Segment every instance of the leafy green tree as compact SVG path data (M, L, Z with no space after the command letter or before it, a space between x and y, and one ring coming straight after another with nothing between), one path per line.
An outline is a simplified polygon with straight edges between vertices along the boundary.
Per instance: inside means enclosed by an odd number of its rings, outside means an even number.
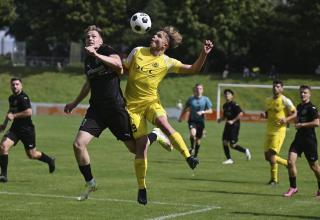
M16 18L15 6L14 5L13 0L1 0L0 3L0 29L11 24Z

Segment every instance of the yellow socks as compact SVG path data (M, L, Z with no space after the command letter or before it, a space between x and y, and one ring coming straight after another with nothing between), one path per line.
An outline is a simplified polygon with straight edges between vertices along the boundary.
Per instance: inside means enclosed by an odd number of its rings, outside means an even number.
M138 184L139 189L141 189L146 188L145 177L146 177L147 167L147 160L145 159L135 159L134 163L135 167L136 176Z
M274 164L276 165L271 166L271 180L276 181L274 182L278 182L278 164Z
M174 133L170 135L172 136L169 136L169 139L174 148L180 152L184 157L185 159L191 156L188 149L183 139L179 133L177 132Z
M278 156L275 156L276 162L279 164L283 165L287 167L288 165L288 161L287 160L282 158Z

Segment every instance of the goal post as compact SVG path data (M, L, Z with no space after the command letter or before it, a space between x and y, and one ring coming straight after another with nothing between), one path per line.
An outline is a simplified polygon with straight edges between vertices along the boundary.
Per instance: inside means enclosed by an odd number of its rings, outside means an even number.
M219 83L217 86L217 93L216 102L217 100L216 107L216 111L217 117L215 118L219 119L221 114L221 97L223 89L230 88L245 88L255 88L260 89L258 88L265 89L272 89L272 85L256 84L242 84L224 83ZM301 86L291 85L284 85L284 89L291 89L298 90L300 87ZM312 86L311 84L311 89L314 90L320 90L320 86ZM250 101L249 99L248 101ZM316 102L315 104L317 104Z

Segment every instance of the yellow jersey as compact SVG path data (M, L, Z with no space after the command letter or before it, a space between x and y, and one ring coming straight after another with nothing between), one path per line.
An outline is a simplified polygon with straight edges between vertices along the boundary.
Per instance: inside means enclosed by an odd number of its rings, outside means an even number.
M287 117L288 113L289 113L295 110L295 107L290 99L283 95L281 95L275 99L271 97L266 98L265 103L265 110L267 114L267 134L274 134L278 132L285 132L286 128L286 124L280 125L279 121L284 118Z
M132 110L139 109L143 109L147 107L151 104L159 101L158 87L163 78L170 72L175 73L179 73L182 63L175 59L171 58L164 54L157 56L153 56L150 51L150 47L137 47L132 50L127 59L124 60L124 65L129 71L129 75L125 91L125 96L127 103L128 108Z

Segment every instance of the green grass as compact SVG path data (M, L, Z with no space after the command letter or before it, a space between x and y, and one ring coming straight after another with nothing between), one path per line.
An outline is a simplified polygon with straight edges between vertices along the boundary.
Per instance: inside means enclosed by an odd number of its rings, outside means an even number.
M13 75L22 77L24 84L24 89L30 97L33 102L67 103L74 99L78 94L84 82L85 78L82 68L67 68L62 72L57 72L53 69L43 68L17 67L13 68L0 64L0 85L1 91L0 96L0 100L6 100L11 93L9 85L9 80ZM167 107L171 107L175 106L179 99L185 102L192 93L193 86L197 83L203 83L205 90L205 95L210 97L213 102L213 106L216 106L217 83L235 83L258 84L267 84L271 85L272 81L263 75L259 78L255 79L242 79L241 74L231 74L231 78L221 81L220 74L206 74L185 76L173 74L168 77L160 84L159 91L162 104ZM264 98L271 95L270 89L244 89L234 88L237 102L246 110L261 110L264 106L263 102ZM299 85L303 84L318 85L319 76L307 75L303 76L284 75L280 77L286 85ZM298 92L295 90L286 90L285 94L292 98L295 104L298 102ZM313 92L313 99L316 105L319 104L315 101L320 99L320 91L318 90ZM123 77L121 84L123 92L126 84L126 77ZM83 102L83 104L88 104L88 96Z
M78 117L34 116L37 134L37 149L56 156L57 169L54 174L49 174L47 166L38 161L30 161L25 155L21 143L11 149L9 157L9 182L5 184L0 184L0 198L1 202L0 219L123 219L153 219L163 216L172 216L182 213L190 213L175 219L272 219L319 219L319 202L314 197L317 187L315 177L308 167L305 158L298 160L298 180L299 193L291 199L282 198L281 194L287 190L289 185L286 169L280 166L280 184L276 187L270 187L264 184L269 180L269 166L263 157L264 123L243 123L240 134L240 144L251 148L253 157L251 161L246 161L244 155L231 150L235 165L225 166L221 164L224 158L221 142L221 136L223 125L212 122L207 122L207 135L203 140L200 151L200 164L193 174L180 154L176 151L169 153L164 150L156 143L150 147L147 179L149 204L144 207L136 203L136 197L137 189L133 166L133 155L129 153L121 142L118 141L106 130L99 139L95 139L89 146L93 172L99 186L99 190L93 193L91 199L84 202L79 202L74 199L84 188L84 181L78 169L72 150L72 142L82 119ZM282 150L281 155L285 157L295 132L292 127L287 133L287 137ZM186 123L179 123L172 121L173 126L188 140L188 131ZM217 209L194 213L208 207L221 207Z

